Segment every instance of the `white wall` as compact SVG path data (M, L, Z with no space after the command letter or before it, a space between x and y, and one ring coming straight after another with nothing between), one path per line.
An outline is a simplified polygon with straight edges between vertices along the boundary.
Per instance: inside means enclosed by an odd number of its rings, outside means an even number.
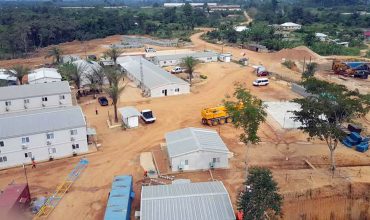
M44 77L45 78L35 79L37 80L32 80L28 81L29 84L33 84L44 83L56 82L60 82L62 80L58 78L54 78Z
M71 93L64 93L66 94L62 94L52 95L46 96L48 101L44 102L42 101L42 97L34 97L19 99L11 100L0 100L0 114L8 113L13 112L20 112L45 108L58 107L68 106L72 106L72 100ZM6 111L6 106L5 102L7 101L11 101L11 105L9 106L8 107L9 111ZM28 98L29 102L26 109L25 107L24 100ZM64 100L60 100L60 96L60 95L64 95ZM63 103L61 105L60 101Z
M159 65L161 67L169 66L173 66L180 65L182 61L181 59L175 59L163 61L159 61L155 59L154 63L157 65ZM217 62L218 58L217 56L212 56L208 57L204 57L196 58L198 60L202 62L208 63L209 62Z
M86 127L81 127L73 129L77 129L77 135L71 135L70 132L71 129L62 130L58 131L54 131L54 139L48 140L52 143L47 146L47 138L46 133L35 134L31 135L25 135L29 138L30 142L26 145L28 149L22 149L22 136L5 139L0 139L0 141L4 141L4 147L0 147L0 157L7 156L7 162L0 162L0 169L21 165L24 163L31 163L31 157L26 158L25 153L31 152L36 161L42 161L49 160L51 154L49 152L49 148L56 148L56 153L52 154L55 159L65 157L72 156L73 154L72 144L79 144L79 149L75 149L77 154L87 152L88 150L87 140ZM73 136L74 141L70 140Z
M126 118L122 116L122 120L125 125L129 128L134 128L139 126L139 118L138 116Z
M205 151L197 151L199 152L195 152L180 156L176 157L170 158L172 169L172 171L179 171L178 168L179 165L187 160L189 165L184 167L184 170L196 170L209 169L210 167L210 162L212 162L212 158L220 158L220 162L215 164L215 168L228 168L228 153L221 153Z
M167 96L170 96L184 94L190 93L190 88L189 84L172 84L164 86L155 88L150 91L150 96L153 97L164 97L165 95L163 92L163 90L167 90ZM179 92L176 92L176 89L179 89Z

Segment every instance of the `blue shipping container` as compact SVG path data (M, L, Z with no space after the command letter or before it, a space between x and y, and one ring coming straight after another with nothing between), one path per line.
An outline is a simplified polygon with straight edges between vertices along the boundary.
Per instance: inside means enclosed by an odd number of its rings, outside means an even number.
M132 184L133 184L133 180L132 176L127 176L123 175L121 176L116 176L113 181L112 185L112 189L109 195L107 206L105 213L104 220L130 220L130 216L132 199L134 198L134 194Z

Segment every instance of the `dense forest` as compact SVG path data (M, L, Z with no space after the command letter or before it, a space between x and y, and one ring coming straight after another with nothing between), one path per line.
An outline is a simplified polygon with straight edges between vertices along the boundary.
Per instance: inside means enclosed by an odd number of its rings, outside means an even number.
M177 37L186 38L196 26L216 26L220 20L226 19L228 12L213 13L209 14L207 10L199 9L193 9L190 5L186 5L180 8L159 8L137 9L106 9L99 7L88 9L64 9L57 7L48 6L26 7L12 7L0 9L0 59L4 59L18 57L31 52L37 48L44 47L52 44L56 44L75 40L86 40L105 37L110 35L121 34L149 34L158 37L166 38Z

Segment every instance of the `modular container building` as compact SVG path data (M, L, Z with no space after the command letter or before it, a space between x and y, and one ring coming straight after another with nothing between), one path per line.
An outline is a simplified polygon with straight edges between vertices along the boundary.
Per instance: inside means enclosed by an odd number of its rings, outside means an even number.
M132 176L122 175L120 176L115 176L112 185L112 189L109 195L107 206L105 213L104 220L130 220L131 206L132 201L135 195L133 191L133 180Z
M9 219L17 217L17 215L21 215L23 210L24 209L28 207L31 201L31 198L29 190L28 184L12 184L7 187L1 194L0 192L0 219Z

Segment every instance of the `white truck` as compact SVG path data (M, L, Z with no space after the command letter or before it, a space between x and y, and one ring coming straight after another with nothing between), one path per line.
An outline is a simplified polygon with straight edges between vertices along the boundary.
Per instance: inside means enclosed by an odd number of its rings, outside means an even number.
M171 70L172 75L173 74L181 73L185 70L181 67L177 66L175 67Z

